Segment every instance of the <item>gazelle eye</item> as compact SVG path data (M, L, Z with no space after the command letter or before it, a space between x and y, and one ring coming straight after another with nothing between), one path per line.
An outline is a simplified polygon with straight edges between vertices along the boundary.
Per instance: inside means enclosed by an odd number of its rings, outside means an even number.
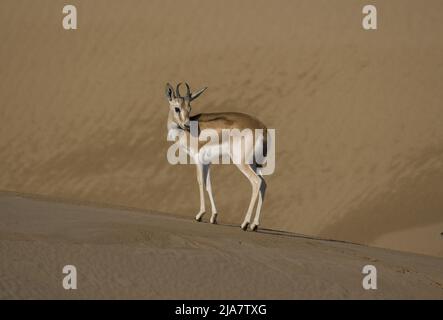
M175 109L176 114L177 113L181 112L180 111L180 110L177 106Z

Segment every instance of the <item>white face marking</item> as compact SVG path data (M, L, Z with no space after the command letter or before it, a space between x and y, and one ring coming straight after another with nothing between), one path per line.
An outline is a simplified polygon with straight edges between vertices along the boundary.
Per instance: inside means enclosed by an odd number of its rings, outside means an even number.
M173 100L171 101L170 102L170 106L174 108L176 107L180 108L180 102L176 101L178 100Z
M171 101L170 102L170 106L173 113L173 118L174 116L175 121L180 128L181 126L182 120L181 118L182 114L181 101L175 99ZM179 110L179 112L176 111Z

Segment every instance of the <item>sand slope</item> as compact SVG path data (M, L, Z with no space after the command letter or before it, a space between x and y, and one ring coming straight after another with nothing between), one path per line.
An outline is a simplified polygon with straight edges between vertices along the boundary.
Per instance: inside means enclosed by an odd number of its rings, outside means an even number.
M356 298L360 299L379 298L424 298L443 299L443 259L337 242L321 240L283 232L262 229L259 233L243 232L236 226L201 223L168 215L111 208L103 208L26 198L18 195L0 194L0 298L65 298L70 299L91 298L262 299L325 298ZM364 291L361 285L363 265L376 265L378 274L378 291ZM76 266L78 273L78 290L65 291L62 287L62 267L68 264Z
M195 112L238 111L254 114L277 132L276 174L269 178L269 190L263 213L263 227L443 256L443 130L442 91L443 57L443 2L439 0L418 1L414 0L375 1L379 12L379 31L366 33L361 27L361 9L365 1L345 0L339 1L319 0L171 1L115 0L71 1L79 11L79 29L73 32L61 28L63 1L2 0L0 8L0 189L169 212L191 217L198 211L198 196L194 167L170 166L165 159L168 145L165 131L167 108L163 95L165 82L189 81L194 88L206 85L210 88L194 105ZM223 167L213 169L213 187L222 222L240 224L249 202L250 185L236 169Z

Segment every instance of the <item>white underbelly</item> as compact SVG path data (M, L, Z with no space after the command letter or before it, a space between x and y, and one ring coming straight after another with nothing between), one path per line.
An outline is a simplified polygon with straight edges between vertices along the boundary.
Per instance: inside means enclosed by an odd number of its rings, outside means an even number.
M223 143L219 145L213 144L207 144L200 148L198 151L184 143L179 146L197 163L201 163L205 164L210 163L222 163L224 158L229 159L230 153L230 147L229 143Z

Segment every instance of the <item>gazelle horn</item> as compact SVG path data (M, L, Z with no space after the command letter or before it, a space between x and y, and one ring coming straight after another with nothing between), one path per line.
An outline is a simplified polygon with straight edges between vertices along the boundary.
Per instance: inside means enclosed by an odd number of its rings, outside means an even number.
M182 98L180 94L179 88L182 83L183 82L181 82L177 84L176 89L176 94L178 98Z
M186 99L190 101L191 99L191 93L189 85L185 82L186 87L187 91L187 94Z

